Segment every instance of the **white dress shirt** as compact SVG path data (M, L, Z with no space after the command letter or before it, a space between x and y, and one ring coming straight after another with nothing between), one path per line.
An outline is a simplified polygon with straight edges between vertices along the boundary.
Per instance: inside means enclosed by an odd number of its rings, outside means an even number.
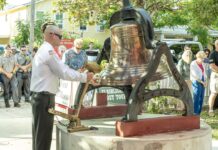
M66 65L63 63L54 50L54 49L51 44L47 43L49 42L44 42L39 49L35 55L33 60L32 67L32 74L31 81L30 90L34 92L40 92L44 91L49 92L54 94L58 91L59 85L59 79L69 80L73 81L77 81L86 82L87 78L87 74L85 73L81 73L72 69L71 69Z

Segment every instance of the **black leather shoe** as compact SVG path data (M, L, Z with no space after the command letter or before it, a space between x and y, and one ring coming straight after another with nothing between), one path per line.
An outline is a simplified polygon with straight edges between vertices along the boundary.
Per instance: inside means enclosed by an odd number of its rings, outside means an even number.
M22 106L18 103L16 103L15 102L14 107L20 107Z

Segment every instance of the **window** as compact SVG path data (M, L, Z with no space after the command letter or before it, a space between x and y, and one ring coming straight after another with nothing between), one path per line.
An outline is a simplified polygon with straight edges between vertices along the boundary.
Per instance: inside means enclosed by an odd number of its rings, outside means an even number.
M87 27L85 23L80 23L80 30L82 31L86 31L87 29Z
M105 30L106 21L102 21L96 25L96 31L99 32L104 32Z
M62 29L63 27L63 13L59 13L55 15L55 19L56 23L58 26L58 27Z
M187 45L190 47L194 55L200 50L202 49L200 48L199 44L193 44L189 43L185 44L187 43L180 44L176 43L178 44L174 44L170 46L170 50L171 49L175 50L175 52L177 55L182 52L183 52L184 46Z

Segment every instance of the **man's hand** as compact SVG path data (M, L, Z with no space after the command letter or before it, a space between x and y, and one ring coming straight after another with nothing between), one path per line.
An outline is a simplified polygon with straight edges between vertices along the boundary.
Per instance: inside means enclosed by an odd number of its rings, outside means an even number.
M84 68L78 69L79 73L80 71L81 73L86 71L86 69Z
M13 76L13 74L11 73L6 73L7 78L11 79Z
M94 73L90 72L88 72L87 75L87 82L91 81L93 79L94 75Z
M27 72L27 67L25 66L20 66L21 69L25 72Z
M207 86L207 82L203 82L204 87L206 88Z

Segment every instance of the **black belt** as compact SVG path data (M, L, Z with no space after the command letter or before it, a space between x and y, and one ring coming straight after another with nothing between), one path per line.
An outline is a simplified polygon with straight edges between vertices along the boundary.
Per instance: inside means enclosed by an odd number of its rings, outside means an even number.
M44 95L54 96L55 94L45 91L40 91L42 92L32 92L33 94Z
M30 72L25 72L17 71L17 73L23 74L24 73L28 73Z

